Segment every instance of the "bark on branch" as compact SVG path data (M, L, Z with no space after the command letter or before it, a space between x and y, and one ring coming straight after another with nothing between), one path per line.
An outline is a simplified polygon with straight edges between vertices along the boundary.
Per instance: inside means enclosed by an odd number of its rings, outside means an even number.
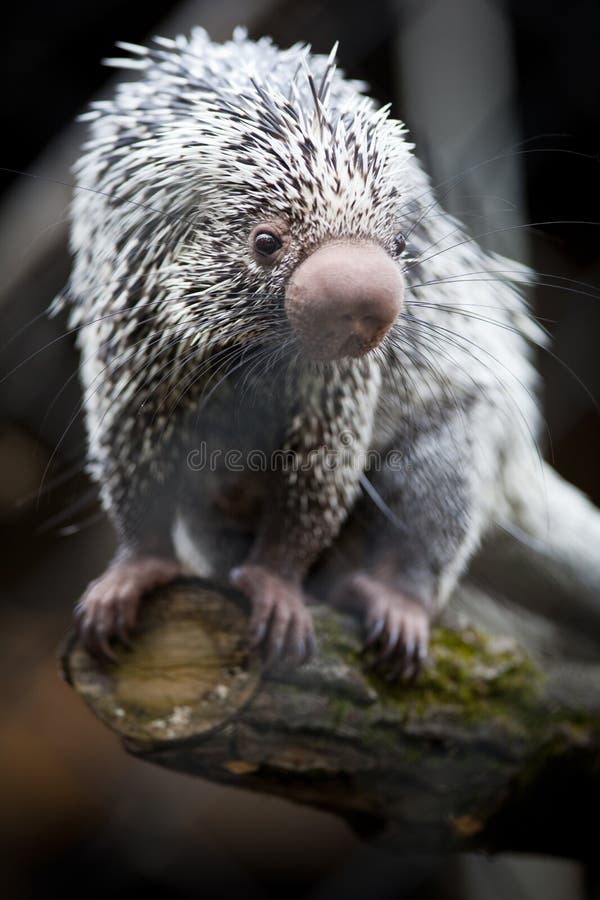
M460 591L444 626L434 630L431 665L415 684L389 684L361 657L359 627L349 618L323 605L313 608L320 654L305 668L262 675L258 660L249 657L245 645L247 615L242 601L231 591L198 579L185 579L157 592L142 605L140 628L133 649L119 651L118 664L94 661L72 636L62 657L66 677L99 717L120 735L128 752L144 760L220 782L275 794L341 814L360 830L377 832L382 840L405 851L434 852L455 848L517 849L592 858L598 847L597 811L600 798L600 668L594 660L548 659L532 639L523 647L509 634L516 629L526 636L545 634L534 613L514 609L506 599L499 603L468 582ZM494 624L494 634L482 627L481 621Z

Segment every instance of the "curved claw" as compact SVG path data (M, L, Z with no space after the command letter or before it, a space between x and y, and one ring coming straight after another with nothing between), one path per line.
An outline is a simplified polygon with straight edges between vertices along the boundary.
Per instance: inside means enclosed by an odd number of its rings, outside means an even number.
M101 654L106 657L115 662L117 661L117 656L113 650L110 646L107 635L102 634L97 636L97 640L98 648Z
M132 645L128 629L123 620L122 616L118 616L116 626L116 636L120 643L130 650Z
M397 621L395 616L390 616L391 621L390 622L387 629L388 639L380 655L381 661L386 661L393 657L396 654L400 637L400 623Z
M267 621L261 621L249 629L250 639L250 646L253 650L262 644L266 635L268 625Z
M364 642L365 649L376 643L384 628L385 624L385 615L380 615L368 629Z

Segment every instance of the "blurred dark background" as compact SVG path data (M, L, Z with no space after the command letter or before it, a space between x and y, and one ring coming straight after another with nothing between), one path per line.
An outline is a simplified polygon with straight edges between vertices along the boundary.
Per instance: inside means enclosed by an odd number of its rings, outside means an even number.
M66 279L69 267L66 237L70 174L84 131L72 122L90 98L108 93L114 73L100 65L101 57L114 55L114 41L145 42L153 33L171 35L202 24L216 40L226 39L236 24L247 24L252 37L268 33L282 46L303 39L325 53L340 39L339 61L348 74L368 80L374 95L407 122L446 207L462 217L487 246L532 264L542 274L529 295L554 338L553 354L539 359L545 382L546 450L559 470L600 503L600 366L596 344L600 335L600 80L596 55L600 40L600 7L596 0L574 0L567 7L538 0L384 0L333 2L263 0L175 3L59 0L53 4L24 0L2 10L5 37L0 62L4 102L0 167L0 201L0 660L7 689L0 724L0 879L3 897L27 900L54 896L122 897L141 888L148 898L216 896L234 891L244 896L477 898L580 897L581 875L570 863L464 859L427 878L414 894L406 868L391 856L361 848L348 827L333 818L271 799L217 787L128 761L116 743L57 678L56 649L69 624L72 605L89 579L99 572L111 552L112 538L81 472L83 445L74 352L63 320L48 321L42 312Z

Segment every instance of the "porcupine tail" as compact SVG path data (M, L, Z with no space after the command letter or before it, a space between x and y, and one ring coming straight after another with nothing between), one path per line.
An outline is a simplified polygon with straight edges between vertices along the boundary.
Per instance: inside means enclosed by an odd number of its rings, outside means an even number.
M513 482L509 517L499 521L471 565L466 582L485 588L485 592L497 600L502 614L519 621L519 627L514 636L527 646L553 655L560 644L561 652L574 659L600 662L600 510L578 489L566 481L547 463L543 463L544 491L525 478ZM524 614L529 623L529 635L523 632Z

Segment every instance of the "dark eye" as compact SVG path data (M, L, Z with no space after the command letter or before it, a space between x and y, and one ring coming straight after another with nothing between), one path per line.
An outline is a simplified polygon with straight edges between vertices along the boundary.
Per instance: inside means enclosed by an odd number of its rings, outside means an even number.
M395 249L397 254L403 253L406 248L406 240L405 236L401 231L395 235L394 242Z
M255 251L262 256L271 256L280 250L282 246L281 240L273 233L266 231L260 231L254 236L253 245Z

